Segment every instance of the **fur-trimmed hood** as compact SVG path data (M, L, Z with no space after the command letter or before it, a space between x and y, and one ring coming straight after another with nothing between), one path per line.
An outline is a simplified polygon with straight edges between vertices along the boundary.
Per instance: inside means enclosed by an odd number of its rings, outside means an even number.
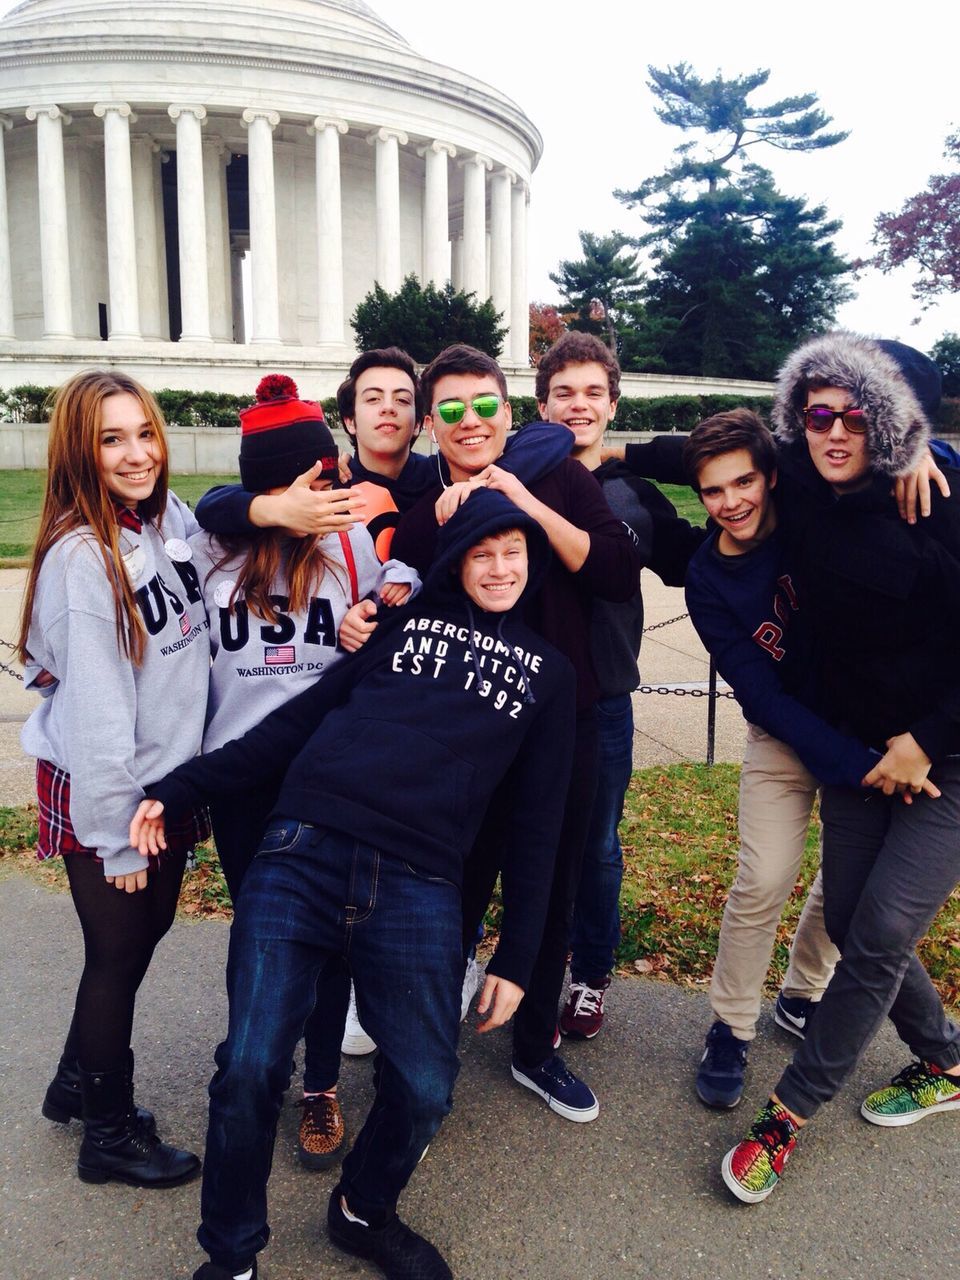
M846 331L834 331L808 341L787 359L778 376L772 418L777 438L788 443L806 439L802 414L809 386L838 386L850 392L855 404L866 412L868 421L868 447L873 471L893 477L907 474L917 466L931 434L930 416L939 404L941 378L936 365L921 353L901 343L867 338Z

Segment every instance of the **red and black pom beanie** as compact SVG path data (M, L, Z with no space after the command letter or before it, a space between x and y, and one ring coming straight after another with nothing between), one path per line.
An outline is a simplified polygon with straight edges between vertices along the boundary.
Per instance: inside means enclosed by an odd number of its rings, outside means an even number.
M252 493L289 485L319 460L324 466L318 478L336 480L338 475L337 449L319 403L301 400L295 382L286 375L272 374L263 378L256 389L256 404L239 412L242 435L239 458L239 467L243 488Z

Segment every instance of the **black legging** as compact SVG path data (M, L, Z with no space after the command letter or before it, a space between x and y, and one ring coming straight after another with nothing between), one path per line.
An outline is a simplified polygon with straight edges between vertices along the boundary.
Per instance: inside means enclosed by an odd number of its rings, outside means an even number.
M136 994L148 968L156 946L173 922L186 860L186 852L178 854L165 853L149 873L147 887L129 894L105 880L103 863L82 854L64 856L71 892L83 933L85 958L64 1055L77 1058L81 1069L92 1072L105 1072L127 1068Z

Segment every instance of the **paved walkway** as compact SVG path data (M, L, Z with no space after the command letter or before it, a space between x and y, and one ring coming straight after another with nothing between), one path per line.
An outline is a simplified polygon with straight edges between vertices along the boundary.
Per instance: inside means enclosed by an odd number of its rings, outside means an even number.
M507 1036L464 1033L456 1106L403 1199L406 1217L440 1245L459 1280L798 1280L943 1280L960 1274L960 1229L954 1203L960 1147L960 1116L938 1116L907 1130L879 1130L858 1118L859 1099L905 1064L907 1054L885 1028L841 1095L806 1135L776 1196L753 1209L733 1203L719 1179L719 1162L781 1071L794 1043L765 1016L753 1050L747 1099L739 1113L708 1113L695 1099L692 1080L709 1014L706 996L652 980L615 980L607 1025L598 1041L565 1048L571 1066L591 1082L601 1100L601 1115L593 1125L568 1124L510 1080ZM79 931L69 899L12 874L0 882L0 920L7 994L0 1008L0 1173L3 1211L1 1280L180 1280L202 1261L193 1237L198 1211L198 1184L165 1192L86 1186L73 1173L80 1128L52 1126L39 1116L39 1102L64 1034L81 953ZM135 1037L141 1098L158 1112L164 1136L202 1151L211 1053L224 1028L225 923L177 923L158 953L142 992ZM335 1174L306 1174L294 1162L296 1112L288 1105L282 1114L270 1195L274 1238L263 1258L261 1280L332 1280L378 1274L333 1252L319 1230ZM705 756L707 699L638 693L635 762L638 766ZM32 767L19 750L19 727L33 700L12 677L0 671L0 804L22 803L32 797ZM651 632L644 641L643 674L649 684L705 682L708 660L687 621ZM370 1060L344 1060L341 1089L348 1126L355 1132L371 1099ZM735 702L718 702L717 759L739 760L745 731ZM0 570L0 639L14 639L23 572ZM648 626L684 612L682 595L651 578L645 588Z
M858 1118L859 1098L902 1066L906 1055L888 1030L877 1039L842 1094L805 1136L776 1195L759 1207L740 1206L729 1197L719 1177L719 1163L786 1062L793 1042L765 1013L754 1049L746 1101L737 1113L707 1112L696 1100L691 1082L709 1015L705 996L649 979L615 981L607 1026L596 1041L566 1048L567 1060L595 1086L603 1108L597 1122L579 1126L560 1119L509 1078L508 1037L464 1032L455 1107L403 1198L405 1216L441 1246L458 1280L794 1280L946 1280L960 1273L960 1229L954 1194L960 1146L960 1116L947 1113L905 1130L879 1130ZM56 1127L39 1117L39 1101L64 1033L80 952L79 930L68 898L13 875L0 883L0 920L7 994L0 1011L0 1176L2 1187L3 1280L181 1280L203 1260L193 1238L198 1212L198 1184L163 1192L83 1185L74 1174L80 1126ZM224 1027L225 923L177 923L160 949L143 988L135 1035L140 1097L158 1113L164 1135L202 1151L211 1052ZM296 1111L284 1107L270 1191L273 1240L263 1257L262 1280L335 1280L380 1274L334 1253L319 1231L334 1173L307 1174L294 1161ZM370 1059L345 1059L341 1087L347 1124L355 1132L371 1099Z

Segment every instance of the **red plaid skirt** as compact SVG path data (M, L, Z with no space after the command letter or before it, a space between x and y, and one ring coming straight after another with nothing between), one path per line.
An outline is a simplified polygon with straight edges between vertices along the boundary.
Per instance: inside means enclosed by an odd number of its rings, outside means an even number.
M70 854L96 858L101 861L95 849L83 845L75 833L70 816L70 775L48 761L39 759L37 763L36 781L38 800L38 833L37 856L41 862L56 856ZM168 829L166 835L169 852L178 854L190 850L210 836L210 825L206 808L192 814L190 818Z

